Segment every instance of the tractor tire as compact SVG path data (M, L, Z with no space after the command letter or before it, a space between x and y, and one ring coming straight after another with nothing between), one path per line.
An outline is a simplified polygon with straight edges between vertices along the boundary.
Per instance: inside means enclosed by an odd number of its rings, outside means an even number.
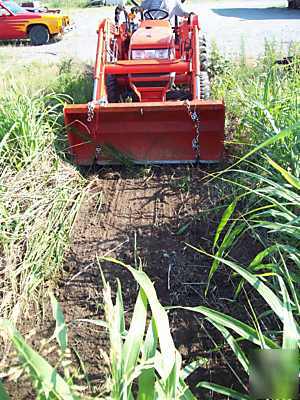
M120 93L117 82L116 76L112 75L108 75L106 78L106 83L107 97L108 103L118 103L120 100Z
M200 67L202 71L207 71L208 67L208 63L207 46L205 35L201 34L199 36L199 44L200 62Z
M169 101L177 101L192 100L192 97L191 93L183 90L171 90L167 92L166 96L166 100Z
M208 74L206 71L201 71L200 74L200 96L201 100L208 100L210 97L210 82Z
M300 0L289 0L288 3L288 8L293 9L300 9Z
M44 45L48 43L50 38L50 35L48 30L47 27L40 25L36 25L32 27L31 28L29 32L29 38L31 42L32 45Z

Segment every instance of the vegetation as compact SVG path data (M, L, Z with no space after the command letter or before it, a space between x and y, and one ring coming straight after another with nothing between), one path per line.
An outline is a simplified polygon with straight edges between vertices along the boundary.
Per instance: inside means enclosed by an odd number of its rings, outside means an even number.
M42 2L49 8L58 8L65 9L78 8L82 8L87 6L88 2L87 0L46 0Z
M62 136L61 115L63 103L68 99L64 96L55 94L51 90L32 93L20 80L19 84L12 80L6 80L0 98L0 173L1 178L0 199L0 207L1 223L0 227L1 247L1 315L17 318L22 307L30 299L37 299L39 294L43 294L43 286L46 280L58 276L71 229L85 192L85 181L75 169L65 162L64 143Z
M277 66L273 52L268 49L264 58L254 66L243 63L231 64L215 51L210 71L213 81L213 95L224 98L228 108L228 134L233 161L227 169L209 175L209 181L223 180L231 189L232 195L217 226L210 253L199 247L192 247L211 259L211 267L207 282L207 290L220 269L225 269L235 285L235 296L231 302L244 301L248 311L247 316L236 317L200 304L196 307L185 307L191 314L204 317L225 340L219 340L219 350L226 343L231 349L238 362L230 367L243 390L198 380L201 387L235 399L250 399L249 389L242 377L250 371L249 349L298 349L300 304L299 292L300 240L300 122L300 62L296 57L292 64ZM76 374L70 372L69 364L67 327L59 305L52 294L51 300L56 322L55 337L60 349L60 356L55 368L27 344L11 322L16 322L23 306L46 294L45 284L53 286L59 274L73 224L89 184L66 160L61 114L63 104L68 94L83 101L88 88L83 73L79 79L71 62L64 62L58 76L49 82L46 90L37 93L33 90L24 91L10 81L0 100L0 209L1 215L0 236L2 316L0 331L6 340L12 343L20 357L23 368L33 380L38 399L83 399ZM81 323L94 324L107 330L110 342L110 354L106 359L109 377L107 391L97 397L116 399L195 399L185 379L200 366L206 368L207 360L201 358L184 367L171 335L168 316L175 308L165 310L160 303L151 281L144 272L114 260L109 260L129 270L139 285L139 291L133 312L128 315L124 308L120 283L114 300L109 285L104 279L105 320L80 321ZM258 251L246 266L234 255L235 246L249 236L257 244ZM0 398L9 398L0 382ZM88 373L84 379L89 386Z

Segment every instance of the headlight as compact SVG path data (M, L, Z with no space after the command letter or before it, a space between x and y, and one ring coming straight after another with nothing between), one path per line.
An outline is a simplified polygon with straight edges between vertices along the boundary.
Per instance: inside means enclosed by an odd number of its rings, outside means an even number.
M148 50L132 50L132 54L131 58L134 60L153 59L169 59L169 49L162 49L150 50L146 49Z

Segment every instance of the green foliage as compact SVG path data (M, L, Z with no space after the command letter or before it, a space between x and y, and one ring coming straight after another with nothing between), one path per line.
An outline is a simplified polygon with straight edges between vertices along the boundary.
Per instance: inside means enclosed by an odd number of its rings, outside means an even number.
M235 195L223 214L216 230L213 247L214 254L210 255L201 249L193 249L213 258L209 276L209 283L221 265L228 269L228 274L232 274L234 281L239 280L236 287L236 297L243 288L246 295L249 291L249 284L261 295L261 299L268 305L270 311L262 313L260 309L252 309L253 316L253 327L224 314L200 306L189 310L201 313L222 335L231 348L244 371L249 375L249 361L241 343L247 341L263 349L267 348L298 349L300 341L298 320L300 313L299 303L300 229L299 213L300 209L299 151L300 141L299 131L300 127L300 79L299 58L295 57L292 64L282 66L275 63L277 57L272 48L268 48L267 54L256 66L238 65L226 66L221 72L221 76L215 78L215 96L224 95L231 121L237 120L239 125L236 140L244 143L242 148L245 152L234 165L213 176L230 185ZM243 242L247 236L258 242L261 249L245 267L234 260L232 255L237 244ZM247 395L213 383L203 382L199 386L234 399L247 399ZM276 324L279 320L282 328L272 333L267 330L268 325L264 319L264 314ZM258 320L256 313L261 315Z
M82 104L87 103L91 99L93 88L93 72L91 67L87 65L83 67L77 64L71 59L65 59L60 63L58 71L58 79L54 82L53 89L55 92L65 94L70 97L71 101L77 104Z
M293 54L294 58L292 63L287 65L278 65L275 60L282 58L280 54L275 52L272 47L266 45L266 53L261 59L252 64L246 64L242 62L230 62L221 55L216 48L212 49L210 70L211 68L213 94L214 98L224 98L227 109L227 124L230 134L234 128L234 141L251 144L255 147L284 129L291 129L299 121L300 109L300 62L299 53L296 48ZM287 139L268 147L273 154L272 158L285 168L291 162L299 167L299 143L296 139L296 132Z
M78 8L82 8L87 6L88 2L87 0L46 0L42 3L49 8L60 8L65 9Z
M194 400L195 398L183 380L196 369L203 359L183 371L180 354L176 349L171 335L168 317L166 312L158 300L153 284L145 273L137 270L116 260L109 258L105 259L129 270L140 287L138 296L128 331L125 328L123 303L120 284L119 282L115 305L112 301L109 285L104 281L105 312L110 338L110 348L111 392L111 398L115 400L135 399L132 387L134 381L138 381L138 400L153 400L157 399L166 400Z
M170 330L167 313L158 301L156 293L152 283L145 273L112 259L106 259L127 268L140 286L128 331L125 325L125 313L123 305L121 286L119 281L115 304L113 302L109 284L103 279L104 291L105 322L94 320L79 321L102 326L108 330L110 341L110 352L109 356L110 370L109 398L113 400L128 400L136 398L140 400L196 400L184 381L192 373L203 363L202 359L192 364L182 368L180 355L174 345ZM10 321L0 319L0 333L13 344L22 362L24 370L29 374L37 393L37 399L42 400L50 399L72 400L87 399L76 392L72 379L68 378L66 372L64 378L45 359L29 346ZM52 293L51 300L56 326L54 334L62 351L66 352L67 336L66 325L59 305ZM137 397L134 397L133 384L138 384ZM0 392L4 393L4 388L0 387Z
M0 178L1 182L0 193L0 247L1 263L6 266L4 280L5 284L4 297L0 310L2 315L9 316L13 306L21 309L29 299L43 293L43 283L49 278L54 279L62 264L64 252L67 246L71 229L85 192L83 188L84 180L73 168L64 164L65 155L57 150L61 145L57 140L61 129L60 121L62 106L65 97L53 94L31 93L19 89L14 83L9 89L0 94Z

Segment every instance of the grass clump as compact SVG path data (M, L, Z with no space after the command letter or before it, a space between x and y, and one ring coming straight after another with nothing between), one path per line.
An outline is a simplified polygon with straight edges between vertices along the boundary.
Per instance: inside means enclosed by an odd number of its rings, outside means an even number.
M0 229L1 301L0 314L17 318L22 308L29 305L29 299L36 299L43 294L43 285L50 279L54 279L59 272L68 243L70 233L84 193L84 180L72 167L64 162L64 154L58 150L62 145L58 139L61 130L60 119L64 96L48 95L41 92L34 94L18 89L14 83L0 96L0 175L1 179L0 194Z
M87 6L88 5L88 1L86 0L45 0L44 2L43 0L43 5L47 6L49 8L60 8L65 9L78 8L82 8Z

